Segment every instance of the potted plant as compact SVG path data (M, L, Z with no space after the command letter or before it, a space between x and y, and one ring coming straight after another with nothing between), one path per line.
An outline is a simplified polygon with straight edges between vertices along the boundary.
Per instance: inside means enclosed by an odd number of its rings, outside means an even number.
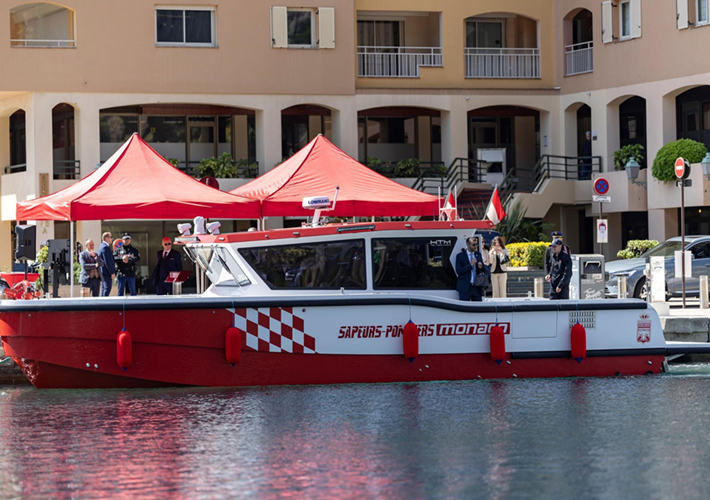
M645 158L643 153L644 147L640 144L629 144L615 151L613 158L615 170L621 170L625 169L627 165L632 158L638 163L643 163ZM637 178L637 174L632 178Z

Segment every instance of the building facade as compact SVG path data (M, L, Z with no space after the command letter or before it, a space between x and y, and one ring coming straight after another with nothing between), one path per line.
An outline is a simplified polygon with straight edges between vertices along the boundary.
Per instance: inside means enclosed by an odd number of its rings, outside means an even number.
M226 154L265 173L321 132L350 155L376 168L416 158L422 164L447 164L471 159L498 165L471 184L489 186L513 178L512 201L523 203L529 217L543 218L562 230L574 252L596 252L594 230L599 204L592 202L592 185L599 176L609 180L611 201L602 207L609 224L609 242L603 249L609 258L630 239L649 237L661 240L679 233L679 193L675 185L655 181L645 168L633 183L612 164L615 150L630 143L645 147L645 167L664 144L685 136L710 144L710 63L695 55L710 38L707 0L646 1L522 0L499 1L351 0L280 2L177 0L162 4L140 1L73 0L60 3L19 3L0 0L0 9L11 21L0 25L0 159L0 267L11 265L16 202L56 191L89 174L135 131L189 174L203 158ZM76 240L99 239L102 230L133 232L135 244L156 249L161 236L175 233L173 221L86 221L76 223ZM707 181L696 166L686 197L689 231L710 233ZM68 238L68 222L38 222L38 239ZM221 180L221 189L232 189L253 175L246 173L238 179Z

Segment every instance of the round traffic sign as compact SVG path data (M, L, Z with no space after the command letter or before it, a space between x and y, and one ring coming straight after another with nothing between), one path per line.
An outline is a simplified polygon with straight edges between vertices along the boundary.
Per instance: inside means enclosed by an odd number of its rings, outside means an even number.
M687 179L690 174L690 166L687 160L679 156L675 162L674 170L675 174L678 179Z
M604 178L600 178L595 179L594 186L594 190L597 195L605 195L609 190L609 185L608 181Z
M675 174L678 179L683 179L685 171L685 160L681 157L679 157L675 162L675 169L674 167Z

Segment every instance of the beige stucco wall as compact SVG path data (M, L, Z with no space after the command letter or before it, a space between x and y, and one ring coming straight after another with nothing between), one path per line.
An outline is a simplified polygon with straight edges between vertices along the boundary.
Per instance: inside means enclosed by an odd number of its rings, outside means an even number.
M324 95L353 94L355 78L355 35L351 0L331 0L326 4L335 9L336 49L275 49L270 46L270 2L212 2L201 0L174 0L167 5L212 6L216 5L216 48L155 47L155 3L142 0L68 0L62 4L76 12L76 48L10 48L9 10L22 2L1 0L0 7L4 22L0 22L0 59L4 67L13 71L4 71L0 80L0 91L124 92L226 94L291 94ZM326 5L316 0L280 1L276 5L315 8Z
M710 37L710 25L680 30L676 26L676 1L670 0L649 2L645 0L641 1L641 37L622 41L617 40L604 44L601 38L601 2L597 0L555 0L554 4L555 38L556 77L564 93L573 93L598 90L613 87L628 86L710 72L710 59L698 56ZM594 72L564 78L564 51L565 39L563 34L566 22L568 31L571 21L563 19L570 13L580 8L585 8L593 14ZM618 35L618 7L613 7L615 35ZM694 12L692 0L689 5Z

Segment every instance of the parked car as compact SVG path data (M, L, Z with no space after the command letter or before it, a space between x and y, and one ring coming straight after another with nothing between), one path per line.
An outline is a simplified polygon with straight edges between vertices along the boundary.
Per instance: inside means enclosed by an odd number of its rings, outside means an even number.
M681 237L675 237L669 239L643 254L639 258L612 261L605 264L605 294L607 298L614 298L618 296L618 276L626 276L627 282L627 296L646 299L646 290L644 286L646 282L645 270L651 256L661 256L665 258L665 270L666 292L668 296L682 296L682 278L675 278L675 265L674 252L681 250ZM699 276L710 274L710 236L694 235L685 237L685 249L691 253L692 265L692 277L686 278L686 296L699 296Z

